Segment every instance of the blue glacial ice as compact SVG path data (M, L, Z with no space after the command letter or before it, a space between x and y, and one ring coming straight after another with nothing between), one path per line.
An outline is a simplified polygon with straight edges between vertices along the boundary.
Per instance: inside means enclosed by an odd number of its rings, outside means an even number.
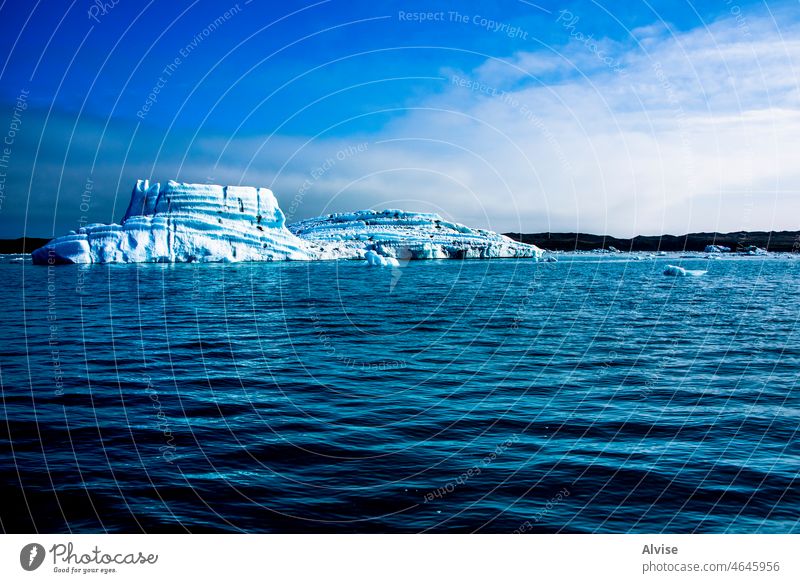
M400 211L364 211L314 218L287 226L284 216L272 191L266 188L179 183L172 181L162 185L139 179L134 188L129 206L120 224L91 224L53 240L31 254L35 264L169 262L223 262L291 260L350 259L364 260L370 265L397 265L399 260L452 258L541 257L542 251L537 247L516 242L494 232L471 228L441 219L438 215Z
M343 254L347 257L364 257L367 252L372 251L379 256L397 259L475 259L523 257L540 258L543 252L536 246L519 243L503 235L482 229L475 229L442 219L438 214L411 212L396 210L364 210L352 213L332 214L302 221L289 225L289 230L300 238L327 247L326 254Z
M33 253L33 263L91 263L260 261L310 258L306 246L286 229L284 216L272 192L265 188L178 183L171 181L164 185L139 179L134 188L129 206L120 224L92 224L64 236L55 239Z
M375 250L368 250L365 254L365 261L367 265L378 267L399 267L400 263L397 258L378 254Z

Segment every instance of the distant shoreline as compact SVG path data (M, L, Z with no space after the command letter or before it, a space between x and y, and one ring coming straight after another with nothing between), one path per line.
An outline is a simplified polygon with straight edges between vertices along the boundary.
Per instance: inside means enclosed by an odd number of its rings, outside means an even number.
M43 246L51 240L50 238L21 237L23 238L9 239L0 239L0 254L11 254L30 253L34 250Z
M644 252L663 251L683 251L702 252L708 244L729 247L733 252L743 250L750 246L756 246L772 252L800 252L800 231L740 231L729 233L704 232L681 235L639 236L632 238L619 238L610 236L580 233L505 233L508 237L523 243L534 244L543 249L554 251L586 251L613 247L620 251ZM52 239L28 237L12 239L0 239L0 254L30 253L48 242Z
M533 244L543 249L554 251L583 251L614 248L620 251L642 252L665 251L683 251L702 252L708 244L729 247L733 252L742 251L751 246L755 246L773 252L800 252L800 231L741 231L729 233L705 232L681 235L639 236L632 238L618 238L609 236L578 233L535 233L529 234L505 233L506 236L523 243Z

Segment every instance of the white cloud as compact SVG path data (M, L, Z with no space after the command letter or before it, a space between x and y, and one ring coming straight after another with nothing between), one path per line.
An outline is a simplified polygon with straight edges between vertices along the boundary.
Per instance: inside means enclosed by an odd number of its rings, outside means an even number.
M585 44L573 42L561 48L562 56L547 51L517 54L506 63L491 58L473 71L460 74L471 84L448 83L442 92L385 129L380 137L409 138L439 142L393 142L375 147L350 170L361 173L384 172L350 186L366 204L379 205L385 199L397 200L411 193L451 212L456 218L505 230L577 230L625 235L696 230L796 229L800 213L800 173L795 169L800 122L798 79L800 52L796 26L782 28L783 42L771 19L764 17L743 22L732 17L686 33L667 35L655 29L646 32L659 38L646 49L611 55L623 64L623 74L604 65ZM561 72L566 61L576 68L567 77L545 82L548 73ZM519 70L532 69L524 82Z
M750 229L797 229L800 215L800 172L796 160L800 135L800 43L796 24L777 27L769 16L744 20L731 17L693 31L677 33L662 25L635 32L648 42L625 47L600 40L598 46L623 68L607 66L593 49L573 39L563 46L516 54L506 60L488 59L468 72L443 71L445 81L439 94L420 100L377 133L337 138L322 136L314 139L293 137L201 139L193 144L174 143L156 159L129 158L120 170L130 136L110 128L95 178L97 194L121 186L120 198L124 198L134 177L270 185L294 218L357 208L392 207L437 211L455 220L502 231L577 231L623 235ZM35 179L33 212L50 212L46 204L65 159L54 156L49 167L42 159ZM62 196L58 216L75 222L81 187ZM61 185L83 184L85 177L68 168ZM92 158L91 145L73 144L71 156ZM476 84L452 83L453 74ZM340 154L366 142L362 151Z

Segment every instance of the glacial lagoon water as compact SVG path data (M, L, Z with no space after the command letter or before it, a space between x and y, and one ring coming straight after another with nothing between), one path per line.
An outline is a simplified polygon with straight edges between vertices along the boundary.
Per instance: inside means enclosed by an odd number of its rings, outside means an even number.
M0 432L0 519L5 532L85 532L798 532L800 511L800 333L800 261L787 257L698 258L660 257L634 261L625 256L570 255L553 264L528 260L410 262L393 269L368 267L356 262L71 266L50 269L22 263L0 265L2 426ZM701 277L667 277L662 273L667 263L709 272Z

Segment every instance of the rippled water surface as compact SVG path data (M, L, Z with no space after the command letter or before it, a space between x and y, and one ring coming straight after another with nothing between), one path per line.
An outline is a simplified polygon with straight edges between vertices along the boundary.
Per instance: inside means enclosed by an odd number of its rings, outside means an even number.
M373 269L354 262L205 265L141 265L43 268L24 264L0 264L2 423L0 430L0 518L4 531L29 531L472 532L797 532L800 509L800 416L798 307L800 303L800 261L787 258L617 260L586 255L543 264L527 260L411 262L398 269ZM668 277L661 274L667 262L709 271L701 277Z

